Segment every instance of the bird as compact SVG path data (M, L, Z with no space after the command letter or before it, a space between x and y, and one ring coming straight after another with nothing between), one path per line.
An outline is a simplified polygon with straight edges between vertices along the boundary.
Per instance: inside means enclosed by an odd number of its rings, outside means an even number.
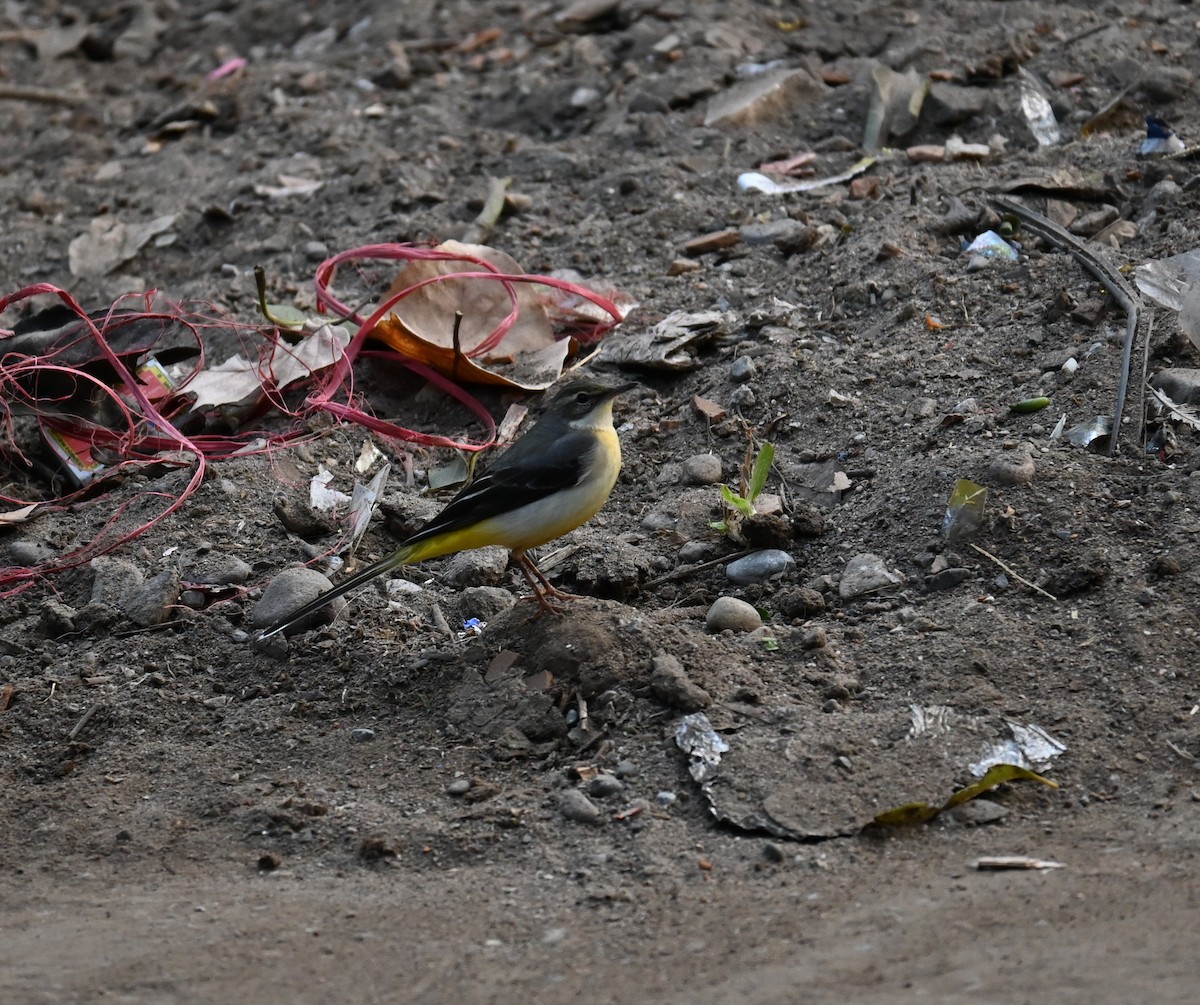
M613 403L618 396L638 386L636 382L609 384L590 378L578 378L565 385L552 400L540 420L497 459L459 491L441 511L388 556L344 580L306 604L260 636L260 641L286 631L343 595L396 568L452 553L496 545L506 547L531 587L540 612L562 613L550 598L579 599L554 588L530 558L529 550L562 536L591 519L608 500L621 468L621 445L613 423Z

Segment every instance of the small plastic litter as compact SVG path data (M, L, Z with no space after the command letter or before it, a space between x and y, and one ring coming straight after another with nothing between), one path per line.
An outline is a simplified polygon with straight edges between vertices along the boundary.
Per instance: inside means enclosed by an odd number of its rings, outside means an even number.
M1009 264L1017 261L1019 255L1015 247L994 231L988 230L979 235L962 250L970 256L967 267L968 271L976 271L995 262Z
M1037 79L1022 66L1018 72L1019 77L1021 110L1030 129L1039 146L1052 146L1060 142L1061 134L1052 107Z
M310 482L310 507L320 512L330 512L349 503L351 498L348 494L332 488L332 483L334 475L321 464Z
M979 761L969 765L969 769L975 777L980 778L996 765L1010 765L1031 770L1044 770L1049 763L1068 749L1066 745L1052 737L1040 726L1009 721L1007 725L1012 737L986 747Z
M463 621L463 630L455 634L458 641L464 641L482 636L483 632L487 628L487 623L477 618L471 618Z
M1200 349L1200 281L1194 281L1184 294L1179 314L1179 324L1181 329L1197 349Z
M948 503L942 527L943 536L948 540L960 539L978 530L982 524L988 492L987 488L967 479L959 479L955 486Z
M1144 296L1158 306L1175 311L1181 310L1189 289L1200 285L1200 248L1195 248L1186 252L1162 259L1145 262L1134 269L1135 284Z
M884 64L876 64L872 74L873 88L865 124L862 145L865 150L876 150L894 137L902 137L910 133L917 125L924 101L930 90L931 82L928 76L911 67L904 73L899 73Z
M1144 157L1160 157L1181 153L1185 148L1184 144L1170 127L1162 120L1154 116L1147 115L1146 120L1147 136L1139 146L1139 154Z
M863 173L876 163L877 157L868 156L861 159L845 171L832 176L785 182L778 182L759 172L746 172L738 176L738 186L743 190L760 192L770 195L778 195L799 192L806 192L832 185L846 182Z
M367 484L356 481L349 502L348 518L349 528L349 537L348 548L353 549L366 531L387 481L391 468L390 464L385 464Z
M719 765L722 754L731 750L728 742L716 732L706 714L699 712L682 716L676 724L675 738L677 746L690 756L689 772L695 781L702 783L713 777Z
M1092 420L1066 430L1064 437L1067 441L1077 446L1090 447L1103 439L1107 439L1111 431L1111 417L1105 416L1095 416Z

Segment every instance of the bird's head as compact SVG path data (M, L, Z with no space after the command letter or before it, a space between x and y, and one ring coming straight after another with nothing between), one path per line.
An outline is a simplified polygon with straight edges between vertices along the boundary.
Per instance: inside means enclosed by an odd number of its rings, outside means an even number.
M573 428L579 429L611 427L613 401L619 395L638 386L635 381L618 384L607 384L591 378L578 378L565 385L556 395L550 404L546 414L547 419L553 416L558 420Z

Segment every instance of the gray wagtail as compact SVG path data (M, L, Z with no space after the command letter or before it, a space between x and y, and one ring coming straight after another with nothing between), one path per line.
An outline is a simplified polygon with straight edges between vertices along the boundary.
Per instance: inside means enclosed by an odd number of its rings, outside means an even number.
M633 382L610 386L587 378L571 381L556 395L542 418L491 465L466 485L438 514L389 556L358 572L306 604L263 635L264 639L284 631L343 595L393 569L451 553L495 545L507 547L529 583L542 610L556 612L548 597L571 597L555 589L527 555L528 550L558 538L586 522L600 510L614 487L621 466L621 450L612 415L614 398L637 385Z

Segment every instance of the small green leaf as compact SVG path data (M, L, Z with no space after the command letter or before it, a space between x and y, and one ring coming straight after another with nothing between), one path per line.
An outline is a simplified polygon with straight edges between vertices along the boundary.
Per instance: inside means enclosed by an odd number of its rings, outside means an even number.
M289 305L279 304L265 304L263 308L264 318L279 327L295 330L301 329L310 318L307 314Z
M753 509L749 501L741 496L735 493L725 484L721 484L720 489L724 500L729 506L738 510L748 516L753 515Z
M751 475L748 496L750 504L763 492L774 457L774 450L773 445L764 441L755 459Z

